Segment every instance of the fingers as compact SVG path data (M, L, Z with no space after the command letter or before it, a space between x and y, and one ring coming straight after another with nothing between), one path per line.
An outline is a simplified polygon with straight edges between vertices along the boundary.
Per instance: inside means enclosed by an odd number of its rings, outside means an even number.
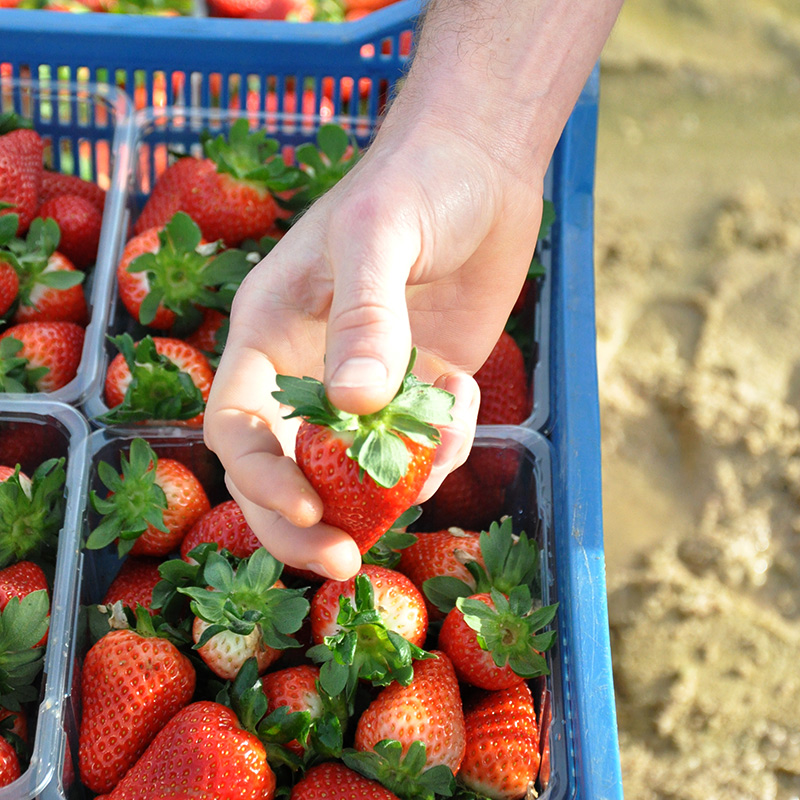
M432 496L449 473L465 462L470 451L474 438L480 401L480 393L478 385L472 377L465 373L452 373L437 380L435 385L452 393L456 398L451 410L452 422L440 428L441 442L437 449L431 473L416 502L423 502Z
M263 546L278 560L296 568L310 570L318 574L337 580L346 580L357 573L361 565L360 553L353 539L335 527L322 523L306 528L297 528L279 514L253 503L236 490L235 486L229 485L229 489L234 500L238 502L250 526Z
M360 235L353 235L353 230L332 220L330 254L334 277L334 290L328 321L326 346L325 383L331 403L348 412L360 414L373 413L386 405L395 394L405 373L411 348L411 339L405 290L409 273L419 254L420 233L391 214L394 209L385 212L357 194L336 216L359 220Z

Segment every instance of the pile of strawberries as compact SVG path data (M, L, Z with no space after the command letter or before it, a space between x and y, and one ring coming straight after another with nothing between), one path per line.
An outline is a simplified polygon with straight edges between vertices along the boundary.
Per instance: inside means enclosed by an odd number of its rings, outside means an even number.
M66 385L76 376L81 358L85 330L89 314L84 286L87 270L95 265L106 192L95 184L75 176L49 171L43 165L45 142L24 120L10 113L0 116L0 330L0 392L52 392Z
M49 625L51 585L55 562L58 535L63 523L64 506L65 458L44 459L29 475L17 464L11 467L4 458L0 464L0 527L3 532L0 542L0 787L13 783L27 768L33 743L32 732L40 690L41 675ZM28 439L28 452L36 449L34 436Z
M544 653L554 640L554 631L542 632L553 620L556 607L539 605L539 547L507 518L482 532L451 529L412 534L404 528L419 512L415 508L364 554L364 564L355 579L337 581L285 567L261 547L234 500L212 501L196 471L167 447L134 438L118 463L97 463L98 490L93 493L89 549L116 548L122 565L98 606L88 607L91 635L81 667L78 775L85 786L109 800L179 797L242 798L310 800L358 797L396 798L483 797L514 800L548 784L549 703L541 676L548 674Z

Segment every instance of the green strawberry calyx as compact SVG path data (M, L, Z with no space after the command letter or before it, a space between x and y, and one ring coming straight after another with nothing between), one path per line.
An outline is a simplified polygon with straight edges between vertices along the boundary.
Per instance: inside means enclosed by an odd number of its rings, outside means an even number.
M424 742L418 740L411 743L405 755L401 743L395 740L385 739L376 743L371 751L359 751L348 749L344 751L342 758L346 766L367 778L376 781L400 797L410 800L431 800L443 796L452 797L456 790L455 777L448 766L441 764L426 769L426 748Z
M535 608L527 586L517 586L507 597L493 588L490 593L494 608L479 598L459 598L455 605L463 615L467 625L476 632L476 638L481 649L490 652L495 665L501 668L509 666L514 673L527 679L550 673L542 653L551 647L555 641L556 634L554 630L536 633L555 619L557 604Z
M214 161L218 173L227 174L238 180L263 186L271 192L280 192L294 189L305 180L301 172L297 167L288 165L280 155L280 143L275 139L269 138L264 130L251 130L248 120L243 117L234 122L229 129L227 137L221 133L213 137L207 130L200 135L205 157Z
M421 506L415 505L407 509L362 557L362 563L376 565L392 569L396 567L400 560L403 550L413 545L418 539L417 535L406 532L406 527L410 525L420 517L422 512Z
M359 574L355 579L354 601L345 595L340 595L337 619L337 632L325 638L323 643L310 648L307 654L311 659L321 664L321 679L334 695L341 694L352 699L359 680L366 680L377 686L385 686L395 681L406 686L414 679L413 661L434 658L435 655L413 644L400 634L389 628L383 615L376 605L371 581L367 575Z
M120 459L121 473L104 460L97 464L97 475L107 489L106 497L101 498L95 490L90 493L90 500L93 508L102 518L100 522L91 532L86 543L87 549L100 549L117 540L119 556L127 555L138 538L151 526L162 532L169 531L164 521L164 512L167 508L167 499L163 488L156 482L158 457L145 439L137 438L132 441L127 459L123 453Z
M420 381L412 372L417 350L413 350L404 379L398 391L388 405L379 411L368 415L356 415L337 409L329 400L322 382L310 377L277 376L278 391L272 394L281 403L294 409L284 418L301 417L309 422L351 436L351 443L347 449L347 455L358 463L360 479L366 473L380 486L391 489L406 475L411 458L403 439L407 439L428 447L436 447L440 441L438 426L450 423L454 397L451 393Z
M63 458L47 460L38 466L28 480L20 471L19 464L11 476L0 484L0 528L3 532L0 538L0 569L17 561L37 555L54 561L59 531L63 523L65 500L63 489L66 475Z
M178 587L177 592L189 596L192 613L208 624L194 648L199 649L218 633L228 632L246 636L258 628L263 644L278 651L301 646L293 634L299 630L309 610L309 603L302 590L285 588L276 585L284 566L262 547L248 557L241 560L236 568L219 552L210 551L202 569L203 586Z
M0 614L0 706L17 712L23 703L34 701L38 698L38 692L33 684L43 666L44 646L38 646L48 630L50 603L47 591L43 589L28 593L24 598L11 598L6 607Z
M147 336L135 343L130 334L124 333L110 338L123 356L131 374L131 379L121 403L98 417L99 421L112 424L122 424L134 422L168 420L172 421L192 419L204 410L205 404L201 391L195 384L191 376L166 356L158 353L152 336Z
M159 232L159 248L157 252L143 253L132 261L127 268L130 273L146 272L150 289L142 302L139 312L139 320L144 326L152 323L160 306L167 308L191 327L200 321L199 306L229 311L233 291L222 295L216 290L220 287L238 286L253 266L244 251L236 249L222 250L222 242L203 244L200 228L186 213L178 211Z
M533 594L538 591L540 576L539 548L523 531L518 535L514 534L512 517L505 517L500 523L492 522L488 531L480 532L479 543L483 565L462 552L462 562L472 577L472 584L450 576L439 576L428 579L423 584L423 591L427 599L446 615L455 606L457 600L474 594L490 592L493 587L507 596L516 586L527 585Z

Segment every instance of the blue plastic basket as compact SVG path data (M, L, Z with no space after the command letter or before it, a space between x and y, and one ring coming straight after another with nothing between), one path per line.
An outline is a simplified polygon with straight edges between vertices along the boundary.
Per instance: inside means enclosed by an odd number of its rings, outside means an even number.
M549 239L544 287L548 310L535 321L543 358L534 375L539 398L525 427L544 431L552 441L554 546L559 594L559 653L571 680L563 685L565 714L571 734L565 775L559 775L559 796L595 800L618 800L622 795L609 642L602 530L599 413L595 353L593 274L593 194L598 78L594 72L562 134L551 165L546 193L555 203L557 218ZM401 79L408 60L406 43L421 5L415 0L404 0L355 22L339 25L186 18L167 19L90 15L46 14L22 11L0 11L0 73L51 79L56 76L80 80L110 79L133 92L143 90L147 103L160 99L153 90L162 81L165 103L209 108L230 106L236 88L253 81L263 97L265 89L275 93L280 108L297 87L311 88L318 104L325 80L330 79L332 112L337 115L355 110L343 94L343 77L368 87L356 110L374 122L395 83Z

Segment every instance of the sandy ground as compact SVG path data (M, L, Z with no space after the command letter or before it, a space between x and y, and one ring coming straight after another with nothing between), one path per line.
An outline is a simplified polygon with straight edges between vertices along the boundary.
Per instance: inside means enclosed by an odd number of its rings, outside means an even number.
M604 504L612 641L625 795L630 800L787 800L800 798L800 2L789 0L629 0L603 56L596 192L596 257L598 352L603 438Z

